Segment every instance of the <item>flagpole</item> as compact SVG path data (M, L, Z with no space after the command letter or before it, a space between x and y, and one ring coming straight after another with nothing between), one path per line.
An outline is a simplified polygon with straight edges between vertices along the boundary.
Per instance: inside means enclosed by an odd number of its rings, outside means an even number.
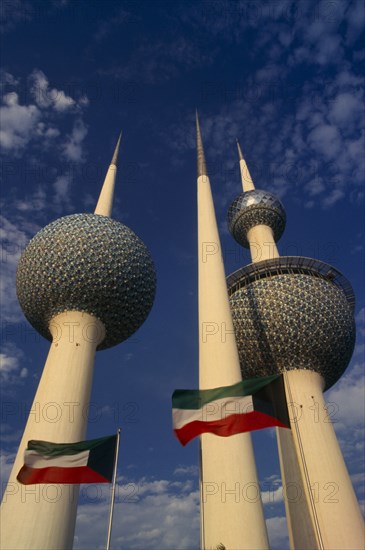
M120 433L122 429L118 428L117 433L117 437L115 455L114 467L112 485L111 501L109 521L106 548L106 550L110 550L110 544L112 527L113 513L114 509L115 493L116 482L117 472L117 467L118 461L119 451Z

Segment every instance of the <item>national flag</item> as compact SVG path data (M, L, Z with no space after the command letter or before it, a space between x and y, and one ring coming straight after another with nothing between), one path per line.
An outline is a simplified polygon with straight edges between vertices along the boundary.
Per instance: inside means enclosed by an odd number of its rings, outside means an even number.
M36 440L29 440L24 456L24 464L17 477L18 481L23 484L55 483L64 484L97 483L108 483L112 481L117 439L116 435L74 443L54 443Z
M182 445L186 445L190 440L203 433L209 432L219 436L227 437L238 433L252 431L274 426L285 427L290 427L290 423L286 401L284 383L282 375L273 375L266 377L245 380L230 386L204 390L175 390L172 397L173 415L173 425L175 433Z

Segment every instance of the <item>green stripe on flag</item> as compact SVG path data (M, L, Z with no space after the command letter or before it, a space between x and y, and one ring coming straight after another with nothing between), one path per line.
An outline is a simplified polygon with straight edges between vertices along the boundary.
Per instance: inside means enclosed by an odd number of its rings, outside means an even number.
M115 435L86 441L71 443L54 443L38 440L32 440L28 441L27 450L33 450L39 453L39 454L53 457L65 455L73 455L83 451L92 449L115 437Z
M234 385L204 390L175 390L172 396L172 405L174 409L199 409L210 402L227 397L241 397L255 394L257 392L270 383L281 376L281 374L277 374L266 377L254 378L236 383Z

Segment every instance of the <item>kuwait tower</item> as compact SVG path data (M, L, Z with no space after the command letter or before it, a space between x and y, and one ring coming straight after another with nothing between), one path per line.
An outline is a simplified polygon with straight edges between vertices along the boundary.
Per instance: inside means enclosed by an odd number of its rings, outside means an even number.
M354 296L350 284L337 269L319 260L304 257L280 256L276 244L285 229L286 216L281 202L271 193L255 188L241 150L238 144L243 191L233 202L228 213L229 230L237 242L250 250L252 263L231 274L227 279L229 296L243 379L283 373L287 401L291 418L291 430L277 429L278 446L291 548L302 549L354 550L364 548L364 524L353 487L331 421L331 409L327 408L323 393L340 379L351 358L355 341Z
M121 223L112 219L111 215L120 141L120 136L102 188L95 212L69 215L56 220L38 232L25 249L20 259L17 272L17 292L19 301L26 318L39 333L51 342L50 349L3 499L1 518L1 548L5 550L35 549L39 550L72 548L76 517L79 486L46 484L25 486L18 483L16 477L23 463L24 451L29 440L43 440L58 443L70 443L84 440L86 435L88 406L90 398L95 352L117 345L133 334L143 324L154 302L156 283L154 264L146 247L133 231Z
M210 433L202 433L201 438L200 482L201 547L203 550L225 548L229 550L263 550L269 548L250 433L239 433L230 437L218 437ZM197 160L198 246L199 342L199 389L203 390L236 384L242 380L239 360L230 310L220 242L199 124L197 119Z

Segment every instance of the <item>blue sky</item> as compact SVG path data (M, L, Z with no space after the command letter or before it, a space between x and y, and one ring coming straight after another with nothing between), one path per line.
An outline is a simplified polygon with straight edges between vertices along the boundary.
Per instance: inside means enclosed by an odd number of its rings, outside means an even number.
M89 439L122 430L116 506L112 548L132 549L199 547L198 442L182 448L171 432L171 394L175 388L196 388L198 379L198 338L197 301L195 107L199 111L227 274L250 262L248 252L240 248L227 233L226 216L230 203L241 190L235 140L238 136L256 187L270 190L281 198L287 213L287 228L279 244L280 254L315 257L334 265L352 282L356 297L357 342L351 364L339 382L325 394L333 409L335 427L359 499L364 507L363 457L364 423L364 275L363 246L364 172L363 51L364 7L362 1L201 1L194 2L53 0L48 1L4 0L2 4L3 47L1 84L2 270L2 440L2 481L6 481L50 345L28 326L15 299L15 271L19 255L30 238L43 226L62 215L93 210L120 129L124 130L113 217L131 227L149 247L157 267L158 289L153 311L141 329L125 343L97 354L88 427ZM272 549L289 548L274 432L267 430L253 435L270 539ZM103 548L106 535L109 488L100 486L82 486L74 549Z

